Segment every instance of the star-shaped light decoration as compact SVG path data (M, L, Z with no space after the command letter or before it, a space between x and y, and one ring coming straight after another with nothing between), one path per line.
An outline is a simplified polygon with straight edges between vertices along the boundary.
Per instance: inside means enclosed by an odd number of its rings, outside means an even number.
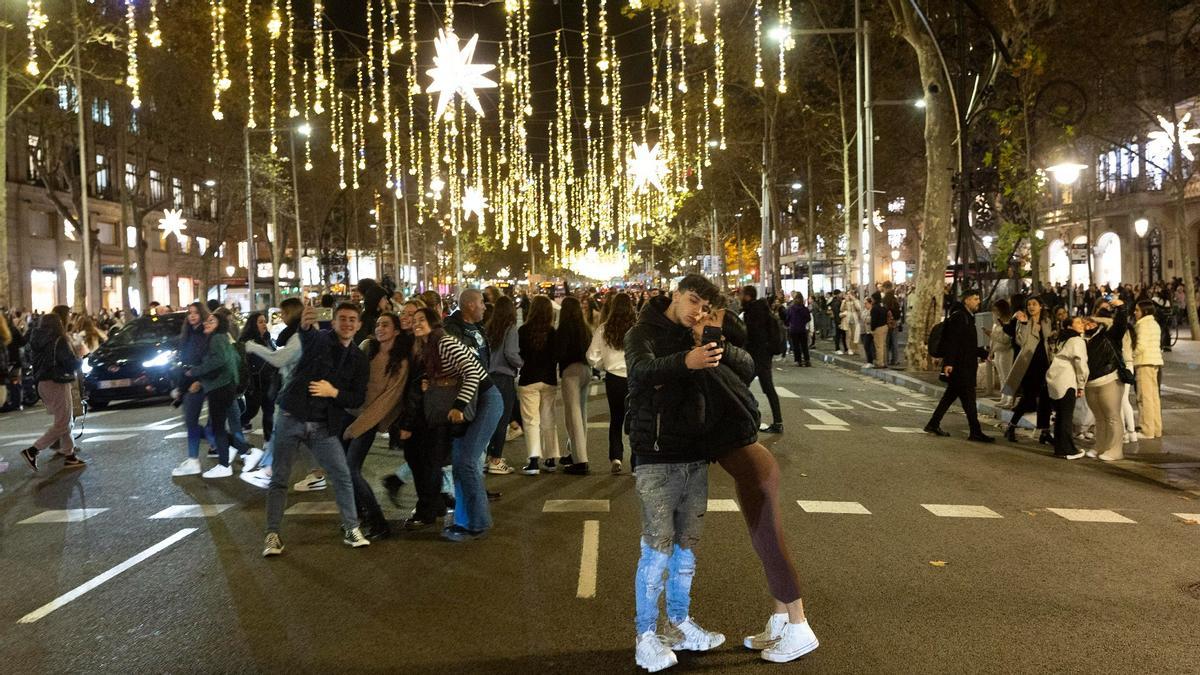
M464 191L462 202L462 207L464 214L464 219L469 220L474 213L482 224L485 211L490 207L485 196L479 187L467 187Z
M164 211L164 217L159 220L159 229L164 232L163 236L166 237L172 234L176 236L177 241L180 241L183 236L182 231L186 229L186 220L182 216L182 209L168 209Z
M497 83L483 75L495 69L495 64L478 64L472 63L473 54L479 35L472 36L460 51L459 40L455 33L441 29L435 43L436 54L434 58L435 67L428 69L427 74L433 81L426 89L426 93L440 93L435 117L440 118L456 93L462 96L482 118L484 113L475 91L477 89L498 87Z
M1195 157L1189 147L1200 142L1200 129L1188 129L1187 125L1191 118L1191 112L1187 112L1175 125L1161 115L1157 116L1157 120L1162 130L1148 133L1152 143L1159 143L1172 148L1178 140L1182 156L1189 161L1194 161Z
M634 156L628 160L627 169L633 180L635 193L643 192L648 186L652 186L661 192L665 190L661 180L667 171L666 161L658 156L660 147L657 143L651 148L644 142L633 146Z

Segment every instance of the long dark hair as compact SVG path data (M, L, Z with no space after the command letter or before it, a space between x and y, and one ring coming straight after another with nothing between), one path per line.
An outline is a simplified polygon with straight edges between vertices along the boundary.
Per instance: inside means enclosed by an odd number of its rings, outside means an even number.
M633 306L632 298L626 292L619 292L612 296L607 303L609 307L606 319L602 327L604 340L612 349L623 350L624 339L625 333L634 326L637 320L637 315Z
M191 308L195 308L199 314L200 320L196 328L192 328L188 322L185 314L182 324L180 336L181 340L186 341L190 333L197 332L203 334L203 324L206 320L209 314L207 306L201 302L197 301L188 305L186 309Z
M388 355L388 361L385 368L386 375L391 376L398 372L401 365L408 357L411 351L413 339L412 335L401 330L399 316L393 312L382 312L376 321L387 319L392 322L393 326L397 333ZM368 339L367 354L368 360L372 360L379 352L381 344L373 334Z
M57 313L50 312L43 315L38 324L40 330L50 333L57 337L66 338L65 328L61 319Z
M586 348L590 341L591 330L584 315L582 302L574 296L563 297L559 318L558 333L562 339L570 340L573 338L577 344L582 344Z
M438 343L446 334L443 327L442 317L438 311L430 307L420 307L414 317L420 315L424 318L430 327L431 331L421 346L421 360L428 375L435 376L441 374L442 366L440 354L437 347Z
M249 314L238 338L239 343L248 341L261 342L265 336L258 332L257 323L259 318L265 315L260 311L256 311Z
M493 305L491 315L485 326L485 335L490 349L496 349L500 347L508 330L516 324L517 317L515 305L511 298L504 296L500 296Z
M533 348L540 349L546 345L549 334L553 327L553 308L550 299L544 295L537 295L532 300L529 312L524 325L528 327L530 343Z

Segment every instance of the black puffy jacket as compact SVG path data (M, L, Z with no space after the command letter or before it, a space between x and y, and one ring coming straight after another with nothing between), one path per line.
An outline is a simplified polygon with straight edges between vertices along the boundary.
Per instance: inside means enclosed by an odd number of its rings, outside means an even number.
M667 295L650 299L639 316L638 323L625 335L624 346L628 375L625 429L640 463L688 462L715 458L721 451L751 444L757 439L758 418L743 412L747 406L757 406L745 383L753 379L754 367L751 357L746 351L727 342L720 367L709 370L689 370L685 364L686 355L694 346L693 331L670 320L664 313L671 302ZM711 432L718 427L722 433L715 435Z
M1111 326L1101 324L1090 336L1086 336L1089 375L1088 382L1116 372L1122 364L1121 357L1123 338L1128 326L1125 310L1124 306L1119 306L1115 312Z

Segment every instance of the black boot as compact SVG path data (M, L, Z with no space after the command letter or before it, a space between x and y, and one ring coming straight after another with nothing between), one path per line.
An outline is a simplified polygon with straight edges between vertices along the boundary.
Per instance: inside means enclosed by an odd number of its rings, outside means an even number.
M1054 445L1055 441L1053 436L1049 430L1042 430L1039 436L1038 442L1041 444Z
M1005 440L1013 443L1017 442L1016 433L1016 429L1015 425L1010 424L1007 428L1004 435Z

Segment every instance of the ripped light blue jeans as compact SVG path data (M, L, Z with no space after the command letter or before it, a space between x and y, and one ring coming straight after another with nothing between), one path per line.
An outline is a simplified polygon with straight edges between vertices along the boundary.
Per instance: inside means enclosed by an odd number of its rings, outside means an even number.
M690 592L696 566L693 548L700 538L708 495L708 463L704 461L687 463L638 464L635 470L636 488L642 508L641 554L635 579L636 630L638 634L656 630L660 599L665 585L667 616L672 623L680 623L689 616Z

